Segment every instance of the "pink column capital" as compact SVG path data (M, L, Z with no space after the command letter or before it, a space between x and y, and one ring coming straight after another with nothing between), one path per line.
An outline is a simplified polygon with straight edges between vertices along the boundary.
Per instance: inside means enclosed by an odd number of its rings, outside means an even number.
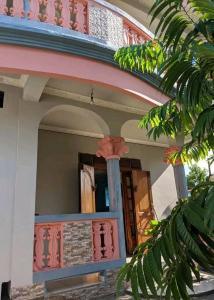
M177 158L174 162L173 157L173 156L175 153L180 151L182 149L178 146L172 146L167 148L166 148L164 152L164 162L168 164L172 164L174 166L178 165L182 165L183 164L181 159Z
M106 137L105 137L100 141L98 143L99 148L96 154L99 157L103 157L107 160L117 158L115 159L120 159L121 156L127 153L128 153L129 148L125 145L125 141L124 138L120 137L116 137L108 136Z

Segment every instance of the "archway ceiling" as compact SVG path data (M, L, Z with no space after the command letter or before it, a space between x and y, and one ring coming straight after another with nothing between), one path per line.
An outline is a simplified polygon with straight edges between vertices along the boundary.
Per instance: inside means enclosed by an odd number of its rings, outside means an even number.
M103 133L101 129L93 118L87 117L87 121L86 123L86 118L84 114L79 114L71 111L67 111L63 109L59 109L46 115L43 119L41 123L40 128L53 130L70 133L92 133L96 135L102 135Z
M62 98L64 92L69 92L72 99L72 94L78 94L83 96L88 97L88 101L90 102L91 93L93 88L93 95L96 102L96 98L104 100L108 102L115 103L122 105L127 108L130 107L138 109L140 113L140 111L145 112L154 107L148 103L141 100L133 97L127 94L124 94L120 91L105 87L100 85L83 82L76 80L70 80L50 79L47 84L45 91L50 92L55 90L62 93Z

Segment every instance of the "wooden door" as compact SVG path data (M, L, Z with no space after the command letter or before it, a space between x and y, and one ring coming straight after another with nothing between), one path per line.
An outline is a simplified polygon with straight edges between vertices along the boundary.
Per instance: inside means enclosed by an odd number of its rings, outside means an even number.
M136 226L137 244L142 243L146 241L149 237L145 234L145 230L149 229L150 227L150 222L154 217L152 206L150 179L150 175L149 172L144 171L140 170L133 170L132 173L132 177L134 194L135 204Z
M92 166L84 165L83 166L80 172L81 190L81 213L94 213L96 212L95 197L95 182L94 169Z
M132 180L132 172L130 171L123 171L122 174L122 185L123 203L124 223L125 227L125 231L126 243L127 253L131 255L137 245L136 234L136 224L135 207L135 203L133 187Z

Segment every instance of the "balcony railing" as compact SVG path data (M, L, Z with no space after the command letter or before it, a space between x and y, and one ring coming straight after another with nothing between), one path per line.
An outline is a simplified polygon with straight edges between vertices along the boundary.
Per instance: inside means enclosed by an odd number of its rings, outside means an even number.
M99 38L111 43L114 47L119 47L127 45L142 43L149 40L150 36L145 32L140 24L131 17L130 17L124 12L110 4L100 0L0 0L0 14L19 18L47 23L73 30Z
M35 224L34 247L34 259L33 268L34 272L46 271L48 270L71 267L78 264L92 263L115 260L119 259L118 226L117 219L107 219L100 219L91 220L89 219L85 220L48 223Z

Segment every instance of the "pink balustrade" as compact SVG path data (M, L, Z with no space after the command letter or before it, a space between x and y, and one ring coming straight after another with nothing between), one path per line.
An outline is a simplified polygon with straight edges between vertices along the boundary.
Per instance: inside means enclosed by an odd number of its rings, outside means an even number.
M131 45L142 44L150 40L151 38L147 35L141 30L136 27L136 26L129 22L124 21L124 43L126 46Z
M88 0L29 0L29 11L24 11L24 0L0 0L0 14L5 15L19 17L23 18L24 17L30 20L34 20L51 24L56 25L87 34L90 34L89 18L90 10L97 6L99 7L103 5L97 4L96 1ZM136 44L141 44L151 39L143 30L139 28L133 23L129 19L122 16L123 20L123 40L125 46ZM91 1L93 2L93 6L88 5ZM104 11L109 9L105 6ZM106 26L104 21L102 26ZM117 15L116 11L114 15Z
M59 268L63 268L63 245L62 228L62 224L58 223L51 224L38 224L35 226L34 247L34 261L33 268L34 272L43 270Z
M33 271L36 272L56 269L63 268L64 255L63 251L64 243L63 235L64 229L64 225L71 223L73 221L65 223L49 223L37 224L35 225L34 244L34 254ZM91 252L93 252L93 257L90 263L97 262L107 261L119 259L118 225L117 220L115 219L105 219L103 220L88 220L91 224L92 241L92 245ZM75 221L74 223L81 222L83 221Z
M64 27L69 29L78 31L84 33L88 33L88 25L87 16L88 18L87 9L88 4L86 0L31 0L30 5L30 11L27 18L47 23Z
M98 221L92 221L93 235L94 257L94 261L98 261L109 260L118 259L119 257L118 231L117 222L116 220L102 220Z
M12 16L19 17L23 17L24 15L24 2L19 0L13 0L11 3L6 0L0 0L0 14Z

